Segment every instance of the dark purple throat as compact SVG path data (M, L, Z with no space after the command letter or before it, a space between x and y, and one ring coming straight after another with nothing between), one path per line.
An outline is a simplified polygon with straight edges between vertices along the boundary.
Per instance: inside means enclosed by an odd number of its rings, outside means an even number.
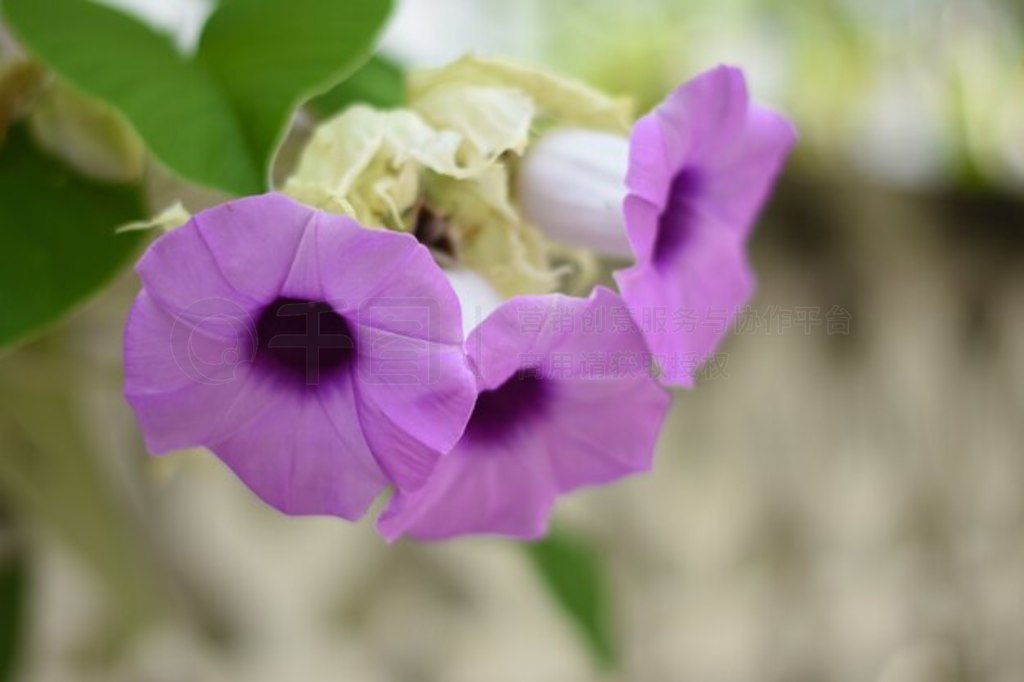
M482 391L479 395L466 429L466 437L480 441L493 441L504 437L525 425L544 412L549 398L550 386L547 380L538 375L537 371L530 369L520 369L497 388Z
M355 354L354 336L344 318L326 302L280 297L262 310L256 325L256 364L300 385L314 386L338 374L350 364Z
M675 255L685 248L691 239L697 218L694 206L694 198L700 190L700 178L694 169L685 168L676 174L670 186L668 198L665 208L659 218L656 237L652 255L652 259L655 265L663 265L669 263Z

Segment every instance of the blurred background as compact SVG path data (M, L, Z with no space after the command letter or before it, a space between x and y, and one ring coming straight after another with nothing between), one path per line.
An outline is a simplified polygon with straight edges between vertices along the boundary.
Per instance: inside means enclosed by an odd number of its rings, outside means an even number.
M626 680L640 682L1014 682L1024 679L1024 78L1024 8L1010 0L403 0L383 40L382 51L407 66L441 64L469 51L512 57L577 76L649 107L688 76L722 61L743 66L756 98L791 115L802 138L753 241L759 293L695 391L678 394L651 474L574 496L558 507L558 528L586 542L603 568L602 587L617 666L601 666L520 545L496 539L464 539L440 545L383 544L370 522L286 518L262 506L215 458L200 452L150 459L121 395L120 333L137 282L127 272L68 320L0 360L0 664L19 681L358 680L362 682L461 682ZM175 35L183 50L194 44L210 1L113 0Z

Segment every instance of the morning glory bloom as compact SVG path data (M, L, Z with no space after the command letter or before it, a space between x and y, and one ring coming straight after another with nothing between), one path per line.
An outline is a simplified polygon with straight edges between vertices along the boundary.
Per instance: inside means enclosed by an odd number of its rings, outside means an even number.
M656 110L638 121L632 132L630 162L626 180L629 193L623 205L628 235L636 257L636 265L615 274L624 299L643 320L641 325L668 384L692 387L697 368L712 355L731 321L753 293L754 281L746 255L746 240L796 137L793 127L782 115L750 103L742 71L721 65L676 89Z
M378 522L381 533L390 541L404 534L423 540L438 540L474 532L534 539L544 534L556 496L583 486L603 484L650 468L655 445L670 398L650 375L650 357L644 339L618 295L600 286L587 300L560 295L516 297L505 302L470 334L466 348L477 377L479 395L464 434L452 451L441 458L426 485L410 494L399 490Z
M741 70L720 65L675 89L657 108L637 122L628 143L628 163L622 140L598 131L557 131L539 142L523 161L518 194L527 217L552 237L613 255L627 255L620 235L624 228L636 264L615 274L622 295L633 312L662 371L662 380L669 385L691 387L698 367L712 355L735 315L752 293L755 284L746 255L746 243L757 216L796 137L792 126L783 116L750 102Z
M386 486L411 491L423 485L440 453L450 451L463 431L475 399L475 382L465 358L458 299L427 250L409 235L363 228L348 217L323 213L275 193L232 201L203 212L155 241L136 266L143 285L129 316L124 337L125 393L140 423L148 448L156 454L198 445L212 449L263 501L288 514L328 514L356 520Z

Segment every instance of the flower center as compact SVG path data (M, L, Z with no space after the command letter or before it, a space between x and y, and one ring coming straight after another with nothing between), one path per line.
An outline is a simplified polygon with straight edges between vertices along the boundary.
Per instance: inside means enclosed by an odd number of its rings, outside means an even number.
M354 338L344 318L325 302L279 297L263 310L256 325L257 347L255 360L311 387L346 367L354 356Z
M494 440L502 438L544 412L545 404L549 397L549 384L532 369L520 369L497 388L482 391L478 397L466 429L466 436L477 440Z
M685 168L676 174L670 186L668 200L659 220L655 242L652 255L654 263L659 265L669 262L689 241L696 218L691 199L699 189L700 180L695 170Z
M424 206L420 208L416 220L413 234L418 241L427 247L436 255L451 258L455 257L455 247L449 234L445 219Z

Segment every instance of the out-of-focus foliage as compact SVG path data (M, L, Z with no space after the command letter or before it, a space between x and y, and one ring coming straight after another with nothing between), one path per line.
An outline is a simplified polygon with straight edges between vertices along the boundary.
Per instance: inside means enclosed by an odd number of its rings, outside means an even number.
M14 554L6 557L0 547L0 682L7 682L14 678L18 660L19 648L22 637L22 623L24 618L28 568L22 556Z
M23 115L40 88L43 77L42 70L36 65L28 61L6 53L2 40L0 40L0 144L4 140L6 130L13 120ZM0 31L0 39L4 36Z
M110 606L105 615L100 645L115 647L129 640L132 634L151 620L164 605L166 595L156 588L162 580L154 575L136 521L118 487L111 484L104 462L108 454L96 437L97 430L104 432L116 427L113 423L89 424L89 409L102 410L102 402L85 407L69 389L68 385L117 386L121 383L84 359L89 357L89 341L76 335L53 334L29 343L0 359L0 438L5 446L0 462L0 497L17 513L14 520L32 519L71 548L101 588Z
M801 132L797 162L809 162L838 172L857 171L905 187L926 189L968 183L1020 192L1024 186L1024 65L1023 5L1016 0L739 0L681 2L677 0L588 0L581 2L474 0L437 0L429 5L411 2L398 17L384 48L414 62L442 63L470 51L489 52L498 44L502 53L550 65L614 92L635 96L643 112L683 80L719 62L742 65L757 99L787 112ZM429 35L417 28L435 16Z
M808 159L834 167L838 163L905 186L926 187L965 181L1019 189L1024 184L1024 108L1024 47L1017 3L994 0L904 0L852 2L841 0L732 0L728 2L677 3L672 0L641 0L627 5L609 0L594 0L588 3L555 5L551 23L545 23L545 56L617 91L634 92L649 106L688 75L721 61L742 64L759 96L792 115L801 134L800 151Z
M350 74L370 56L378 34L391 10L391 0L234 0L222 3L206 23L200 39L197 61L213 74L236 112L253 157L264 174L295 108L308 97L326 90Z
M29 117L30 128L35 139L42 149L66 162L79 173L95 180L122 184L135 183L141 180L145 164L145 149L138 137L117 113L98 100L84 95L58 81L43 87L34 102Z
M328 118L351 105L360 103L383 109L398 107L404 104L407 98L404 72L398 64L381 55L375 55L349 77L326 92L310 100L307 106L317 118Z
M304 99L336 84L370 54L375 39L390 10L390 0L300 0L284 3L273 0L237 0L221 3L204 28L197 54L193 58L180 54L167 37L121 13L84 0L6 0L3 13L20 40L49 67L81 89L110 103L128 118L157 158L187 179L238 194L255 193L266 189L269 163L293 111Z
M138 233L114 235L114 227L138 219L143 215L136 188L104 184L88 180L38 150L23 126L15 126L7 131L6 139L0 149L0 203L3 223L0 238L0 346L9 345L51 323L94 292L122 266L140 241Z
M613 637L610 627L610 605L603 565L599 553L582 538L563 531L554 530L541 541L527 545L527 550L541 577L554 597L576 624L597 661L608 668L616 666L616 654Z

